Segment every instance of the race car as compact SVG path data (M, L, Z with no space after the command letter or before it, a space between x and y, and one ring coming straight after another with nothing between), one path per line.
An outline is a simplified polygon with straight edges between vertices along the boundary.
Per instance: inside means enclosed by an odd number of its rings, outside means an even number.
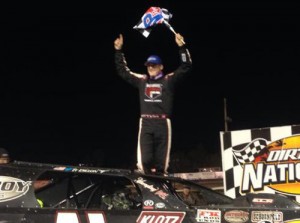
M297 202L283 195L269 194L265 193L261 194L252 193L233 199L223 194L202 186L197 183L180 178L150 175L145 175L135 171L123 169L114 169L95 167L23 162L22 160L0 165L0 223L7 223L193 223L197 222L214 223L239 223L250 222L265 223L300 222L300 207ZM183 190L188 187L200 202L193 204L187 203L183 198Z

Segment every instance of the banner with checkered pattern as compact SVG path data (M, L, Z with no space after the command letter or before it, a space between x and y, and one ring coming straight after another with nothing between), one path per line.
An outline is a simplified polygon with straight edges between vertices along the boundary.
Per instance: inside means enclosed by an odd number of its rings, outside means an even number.
M279 193L289 196L299 201L300 199L300 125L293 125L289 126L283 126L266 128L220 132L222 164L224 175L224 193L230 197L235 198L249 192L256 192Z

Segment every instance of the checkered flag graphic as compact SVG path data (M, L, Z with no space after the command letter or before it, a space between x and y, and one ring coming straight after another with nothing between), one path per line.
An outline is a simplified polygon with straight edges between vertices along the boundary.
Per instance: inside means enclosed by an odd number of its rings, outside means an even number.
M243 172L243 168L245 163L250 163L256 160L263 153L268 151L268 145L273 142L275 142L284 138L292 136L300 135L300 125L293 125L289 126L281 126L275 127L254 129L250 129L226 132L221 132L220 137L221 135L222 160L223 160L222 164L224 173L224 193L228 196L234 198L238 197L242 195L240 188L242 180ZM263 192L270 193L281 193L276 191L270 187L264 187ZM300 202L300 196L295 196L297 201ZM291 194L290 197L294 197Z
M241 149L239 150L240 145L233 147L232 150L233 154L240 165L242 165L249 162L253 162L262 149L264 149L267 145L267 140L266 140L262 138L259 138L254 140Z

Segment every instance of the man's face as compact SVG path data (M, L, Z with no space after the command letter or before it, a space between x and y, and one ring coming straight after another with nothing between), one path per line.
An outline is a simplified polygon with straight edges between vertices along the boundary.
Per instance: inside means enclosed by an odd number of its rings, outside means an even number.
M0 157L0 164L5 164L10 162L10 161L9 157Z
M148 66L147 64L147 68L148 74L151 76L149 77L154 77L160 73L163 69L163 65L159 64L149 64Z

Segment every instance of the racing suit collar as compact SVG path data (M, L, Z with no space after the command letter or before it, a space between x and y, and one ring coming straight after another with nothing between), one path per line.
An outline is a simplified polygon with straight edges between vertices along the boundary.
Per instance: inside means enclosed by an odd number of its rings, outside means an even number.
M150 76L150 79L153 80L158 80L159 79L164 75L163 72L160 72L160 73L153 77Z

